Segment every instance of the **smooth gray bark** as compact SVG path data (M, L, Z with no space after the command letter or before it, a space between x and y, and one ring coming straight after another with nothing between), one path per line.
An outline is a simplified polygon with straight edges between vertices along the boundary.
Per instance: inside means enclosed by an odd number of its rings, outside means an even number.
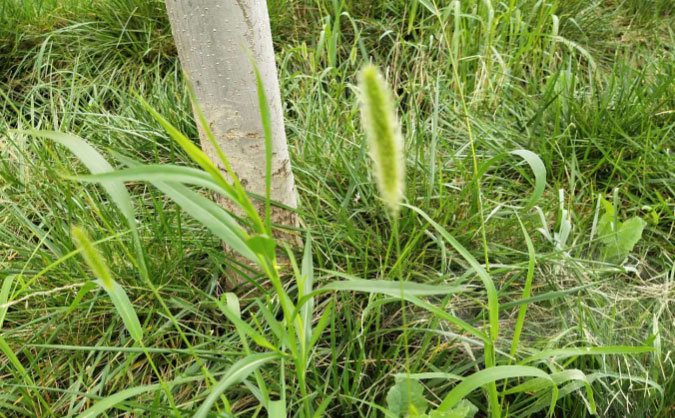
M250 192L265 196L265 144L257 93L257 85L251 57L255 60L262 78L271 115L273 156L271 199L293 208L297 207L297 199L284 128L282 108L266 1L262 0L165 0L181 64L193 87L199 104L218 142L244 187ZM297 219L292 212L272 207L272 222L292 226L297 224ZM199 124L201 147L214 163L219 163L219 159ZM230 202L222 201L223 206L237 213ZM261 215L264 202L256 202Z

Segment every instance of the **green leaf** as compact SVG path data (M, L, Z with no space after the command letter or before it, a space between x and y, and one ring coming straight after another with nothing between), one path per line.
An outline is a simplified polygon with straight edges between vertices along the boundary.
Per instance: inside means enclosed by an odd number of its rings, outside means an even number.
M544 163L538 155L528 150L522 149L511 151L510 154L517 155L524 159L533 171L535 178L535 188L524 210L526 211L532 208L536 204L543 194L546 184L546 169Z
M99 279L101 284L104 289L110 291L113 287L113 279L111 274L105 261L95 248L89 237L83 229L74 225L72 228L72 234L78 248L82 250L82 255L95 277Z
M5 306L8 303L10 292L15 276L13 275L9 275L4 279L2 287L0 290L0 330L3 324L6 313L9 307Z
M29 375L27 374L25 369L11 348L6 342L2 336L0 336L0 351L5 354L8 359L10 364L23 376L26 382L32 382Z
M64 315L68 315L74 311L78 307L80 302L87 293L98 285L93 281L88 281L82 286L75 297L73 301Z
M219 182L215 181L212 176L208 175L205 171L193 168L167 164L163 165L154 165L141 165L125 169L92 175L66 176L67 178L83 182L96 182L100 183L108 181L129 182L141 181L148 182L159 181L163 182L187 184L203 187L221 194L231 199L236 201L237 197L233 195L230 189L224 189Z
M206 227L232 249L251 261L259 262L254 252L245 243L249 236L244 230L225 209L200 194L181 184L158 180L154 177L148 181L173 200L186 212ZM117 154L117 158L127 165L133 168L140 168L141 164Z
M76 417L77 418L91 418L95 417L129 398L148 392L156 391L160 389L162 385L156 384L155 385L139 386L123 390L105 398L97 402L91 407Z
M545 350L526 358L519 362L519 364L526 364L545 359L562 359L576 356L593 355L610 355L633 354L649 352L653 351L653 347L645 346L634 347L632 346L602 346L600 347L582 347Z
M227 307L237 318L241 318L240 307L240 303L238 298L235 293L229 292L225 292L221 297L221 303L224 303Z
M139 343L142 341L143 335L142 327L132 304L124 290L117 282L113 281L111 289L106 289L108 294L130 335ZM101 283L98 280L97 283Z
M194 162L196 163L214 179L224 190L228 191L231 196L237 196L237 199L233 201L240 206L244 211L263 231L264 227L257 213L250 200L244 193L238 193L233 186L227 182L219 168L210 160L206 154L181 132L171 124L156 111L140 96L139 99L143 105L169 134L173 140L177 142ZM230 174L234 174L230 169ZM210 129L206 132L210 133Z
M243 209L260 228L264 227L257 211L240 182L237 175L232 168L220 145L216 139L210 126L203 112L200 107L193 89L189 81L187 82L188 90L193 106L203 130L216 153L233 183L233 187L231 191L236 197L235 201L237 201Z
M235 326L239 332L247 336L260 346L272 350L276 350L278 349L247 323L240 319L240 314L238 310L234 311L222 303L217 304L223 313Z
M607 260L617 262L623 260L634 248L641 238L646 223L641 217L633 217L620 224L618 231L616 235L616 240L606 248L605 256Z
M526 300L530 298L532 284L535 264L535 252L533 244L520 218L518 218L528 250L528 266L526 276L525 283L521 300ZM524 325L527 308L527 304L525 303L520 306L514 330L510 352L511 357L515 356L518 346L522 330Z
M457 405L450 409L446 411L431 411L429 414L429 418L473 418L478 411L477 407L467 400L461 400Z
M497 366L481 370L467 377L450 391L437 410L441 412L449 411L474 390L489 384L498 380L520 377L540 377L553 383L551 377L546 373L534 367L526 366Z
M313 330L312 329L311 338L308 345L308 349L314 346L320 337L322 333L330 322L331 317L334 303L332 301L324 310L317 324ZM311 320L309 325L311 328Z
M171 124L148 104L140 95L139 99L145 108L166 131L175 142L187 153L190 158L209 174L226 189L229 185L224 179L221 172L213 163L204 152L181 132Z
M218 384L212 388L208 396L194 415L193 418L205 418L218 398L228 387L241 381L247 377L250 373L267 363L280 357L275 353L264 353L247 356L247 357L238 361L231 366Z
M141 342L143 335L142 328L135 311L125 291L118 283L113 280L112 275L104 259L98 252L84 230L79 227L73 227L72 232L74 238L82 252L83 257L97 279L95 282L101 286L108 294L129 333L136 341Z
M275 257L275 252L277 244L275 240L266 235L262 234L251 237L248 239L246 243L249 248L255 253L260 255L272 261Z
M492 341L497 341L499 330L499 305L497 292L493 280L482 265L478 262L472 254L444 228L430 218L428 214L416 207L405 204L403 206L408 207L422 216L429 224L433 226L436 231L440 233L443 238L467 261L477 274L481 280L486 290L488 302L488 313L490 328L489 330Z
M355 291L362 292L383 294L394 297L400 297L402 294L408 296L427 296L452 294L464 292L466 288L462 286L432 285L410 282L379 280L374 280L352 279L353 280L338 281L332 282L316 290L322 292L332 290Z
M458 293L463 291L465 287L457 286L434 286L421 284L410 282L402 282L378 280L368 280L356 279L349 275L333 271L329 272L335 275L349 279L345 281L333 282L316 290L309 295L304 296L298 303L298 307L303 306L312 296L329 291L335 290L342 291L354 291L379 294L383 294L395 298L400 298L422 308L451 323L456 325L484 342L489 342L485 334L471 325L437 307L418 298L414 295L426 296Z
M416 416L426 411L428 402L423 394L424 388L416 379L402 378L396 380L396 384L390 389L386 397L387 407L390 411L400 417L404 417L414 411Z
M442 379L449 380L447 379L456 380L463 380L463 377L459 375L451 373L439 372L423 372L421 373L398 373L394 375L397 378L404 378L406 377L418 380L433 379Z
M335 393L328 395L324 395L325 397L316 409L312 417L315 418L321 418L325 416L325 411L331 403L335 397Z
M602 197L601 202L605 212L598 222L598 234L600 241L604 246L602 254L604 260L611 262L620 262L629 255L641 238L646 223L641 217L633 217L623 222L619 222L614 205L603 198Z
M308 233L305 242L300 274L295 276L298 288L300 298L311 293L313 288L314 274L314 269L312 253L312 242ZM312 318L314 307L314 300L311 296L308 301L300 308L300 315L302 323L305 340L309 348L311 347L312 333Z
M272 125L269 107L267 101L261 75L254 59L251 59L256 79L260 115L263 128L265 144L265 202L264 217L266 232L271 235L272 234L271 223L271 194L272 172L272 161L273 157L272 140Z
M155 182L151 183L173 200L187 213L207 228L225 243L230 248L248 259L257 263L259 262L255 254L246 244L246 233L228 213L221 207L212 201L182 185L177 183Z
M14 132L36 136L50 139L59 144L66 147L88 168L91 173L96 174L113 171L113 168L97 150L80 137L73 135L55 131L38 131L34 130L26 131L18 130ZM101 184L111 198L133 228L135 224L134 213L133 207L129 193L121 182L117 181L102 181Z
M569 369L549 375L556 386L560 386L570 381L579 381L583 383L586 390L586 394L589 402L588 409L590 414L595 414L596 409L596 405L592 388L591 383L587 376L581 371L577 369ZM526 392L528 393L535 392L545 389L551 386L551 382L548 380L540 378L533 378L523 383L504 392L506 394L510 394Z
M77 136L55 131L24 131L18 130L13 132L28 134L49 139L65 147L79 159L87 168L93 174L100 174L113 171L113 168L101 154L96 149L81 138ZM149 281L147 268L134 214L134 209L130 194L121 181L113 180L100 181L100 183L114 204L122 213L125 218L134 238L134 244L137 255L141 276Z
M278 400L269 402L268 411L268 418L287 418L287 413L286 406L284 400Z

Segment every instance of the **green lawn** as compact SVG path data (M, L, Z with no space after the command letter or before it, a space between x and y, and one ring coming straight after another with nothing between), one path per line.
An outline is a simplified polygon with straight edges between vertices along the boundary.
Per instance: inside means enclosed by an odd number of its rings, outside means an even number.
M191 139L199 138L162 0L0 0L0 416L74 417L109 401L106 416L191 416L212 399L211 416L273 416L284 400L288 416L366 417L397 416L394 398L420 402L420 391L431 410L458 393L459 384L494 372L498 384L479 384L464 398L479 409L478 416L545 416L551 404L551 378L559 385L554 417L583 417L594 407L604 417L668 417L675 416L675 2L671 0L461 0L269 0L290 151L301 203L299 208L306 251L295 249L299 272L250 274L261 289L238 295L241 312L224 287L233 261L224 253L221 239L164 191L144 181L126 182L137 222L128 222L117 201L101 186L71 179L88 171L75 155L55 141L15 130L53 130L82 137L118 169L136 162L199 168L192 157L165 130L139 98ZM393 223L378 194L359 112L358 71L371 60L380 67L395 94L405 145L406 203ZM118 301L119 294L88 283L95 278L77 249L72 226L85 229L129 304ZM217 395L220 384L257 361L261 367ZM299 309L309 271L313 271L314 303ZM640 223L645 222L641 238L631 249L629 227ZM141 326L134 328L117 303L134 309ZM545 167L547 184L537 200L542 171L534 171L528 162ZM537 368L546 378L523 377L524 367ZM459 410L429 417L465 417ZM521 300L530 278L531 296L524 304ZM615 220L627 226L612 235ZM518 310L527 305L524 324Z

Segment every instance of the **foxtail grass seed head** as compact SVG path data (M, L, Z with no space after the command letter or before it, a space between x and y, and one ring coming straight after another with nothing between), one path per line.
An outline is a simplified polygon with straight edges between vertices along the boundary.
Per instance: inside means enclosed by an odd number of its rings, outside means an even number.
M394 215L398 214L405 187L404 176L403 140L396 114L393 96L378 69L373 65L368 65L360 72L361 114L370 152L374 165L375 176L382 199Z
M79 249L81 249L83 257L94 275L94 276L100 280L104 288L109 291L113 289L113 281L112 276L103 257L99 253L85 231L85 230L77 226L72 226L72 235Z

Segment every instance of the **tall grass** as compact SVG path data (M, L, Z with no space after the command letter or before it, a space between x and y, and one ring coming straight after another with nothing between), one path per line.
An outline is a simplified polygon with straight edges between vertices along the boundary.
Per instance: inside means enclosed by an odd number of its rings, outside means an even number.
M274 269L276 253L262 220L233 218L205 197L208 189L247 204L238 186L224 184L187 140L197 136L189 100L175 56L161 2L129 1L80 3L5 2L0 23L2 138L0 216L0 325L0 410L11 416L72 416L98 413L166 416L213 412L245 416L275 415L378 416L394 408L387 393L422 393L427 413L474 404L484 414L520 417L555 409L556 416L588 416L593 406L602 415L668 416L672 400L672 279L673 167L669 151L673 122L671 15L666 10L590 2L508 2L272 2L273 20L294 168L302 200L300 211L308 238L302 254L290 254L291 271L282 276ZM394 93L405 140L405 200L394 231L370 177L371 162L358 116L356 73L369 60L381 66ZM82 225L136 312L142 331L142 345L130 335L106 289L88 285L90 275L71 236L71 225ZM597 225L603 214L598 194L608 199L618 186L617 213L621 220L638 216L649 222L637 246L618 265L605 262ZM221 240L235 245L260 267L248 273L259 286L257 295L223 294L222 282L231 261L221 250ZM108 166L97 173L61 144L5 129L61 130L82 137ZM131 219L106 185L124 189L133 210ZM469 152L468 128L473 132L475 153ZM482 203L473 193L480 182Z

